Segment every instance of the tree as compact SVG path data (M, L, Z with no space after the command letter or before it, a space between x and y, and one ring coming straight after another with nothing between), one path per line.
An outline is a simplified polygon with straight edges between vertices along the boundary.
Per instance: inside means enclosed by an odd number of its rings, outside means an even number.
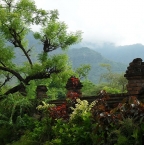
M103 74L102 74L100 78L100 82L103 80L108 83L108 88L110 91L112 87L114 89L110 92L114 91L113 92L117 91L116 92L119 90L119 92L120 92L124 93L126 90L127 79L124 77L124 73L113 73L111 69L111 65L107 64L101 64L99 65L107 70L107 72ZM105 88L107 88L106 86Z
M74 71L79 75L77 76L81 79L85 79L83 78L87 79L89 71L90 71L91 67L89 64L82 64L84 65L80 65L80 67L79 67Z
M121 74L120 74L118 78L118 83L120 87L121 85L121 92L123 93L127 90L126 87L126 86L128 83L127 79L124 77L124 73L123 73Z
M115 81L116 76L117 74L112 72L111 67L111 65L109 64L100 64L101 67L105 68L107 72L102 74L101 73L100 82L103 80L109 83L110 86L113 86Z
M51 10L47 11L42 9L37 8L34 1L30 0L21 0L17 1L13 0L3 0L0 4L0 45L0 72L1 78L1 83L0 87L6 86L10 81L13 77L18 80L18 84L15 86L8 89L4 94L5 95L19 91L29 85L32 80L41 80L45 79L50 78L52 74L57 74L63 72L67 67L67 60L66 56L62 55L56 55L52 56L48 55L50 51L56 50L56 49L60 48L63 50L67 49L71 45L77 43L81 40L81 31L72 32L68 33L67 30L67 25L63 22L59 21L58 16L59 15L57 10ZM29 45L26 39L26 35L31 31L31 25L40 25L41 27L40 32L35 32L34 35L35 39L36 39L42 43L41 53L37 57L37 62L32 62L32 51L34 51ZM18 49L21 50L27 61L20 66L13 62L14 56L15 58L15 53Z

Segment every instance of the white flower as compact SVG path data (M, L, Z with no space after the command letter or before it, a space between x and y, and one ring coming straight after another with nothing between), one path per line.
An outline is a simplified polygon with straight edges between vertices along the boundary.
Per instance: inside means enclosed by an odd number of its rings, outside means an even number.
M105 115L102 113L100 113L100 116L103 117Z
M131 104L132 107L136 106L134 105L136 104Z

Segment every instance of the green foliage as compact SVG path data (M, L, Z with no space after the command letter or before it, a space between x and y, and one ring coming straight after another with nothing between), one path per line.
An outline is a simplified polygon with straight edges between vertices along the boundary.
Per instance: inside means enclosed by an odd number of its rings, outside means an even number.
M4 125L0 127L0 132L1 134L0 139L0 143L3 144L7 144L7 143L12 141L12 138L10 136L14 135L12 134L15 133L13 129L14 128L9 125ZM16 136L16 135L15 134L15 136Z
M43 105L40 105L36 108L39 110L43 110L44 112L47 111L48 108L56 106L53 104L47 104L43 101L42 100Z
M28 123L29 120L29 124L27 125L30 125L31 122L31 126L27 126L28 127L27 129L18 141L14 141L12 145L22 144L27 145L25 144L32 145L38 145L47 141L47 140L51 140L52 132L52 125L51 125L52 123L50 118L46 117L45 117L40 121L37 120L29 117L28 119L27 117L27 120L24 120Z
M2 125L4 126L0 128L0 132L3 132L2 137L0 137L0 141L4 144L9 143L13 145L21 144L36 145L42 144L47 145L47 144L52 145L62 145L64 144L71 145L75 144L80 145L84 144L87 145L100 145L104 144L111 145L115 144L116 145L123 145L127 143L141 145L142 143L142 139L144 131L144 120L142 115L143 111L144 105L138 101L135 97L130 97L128 103L123 102L113 109L108 109L106 101L109 98L106 94L102 99L97 99L90 104L85 100L77 100L75 107L71 107L72 111L68 120L58 119L54 119L50 118L47 110L53 106L44 102L43 101L43 105L38 106L40 113L40 117L32 117L25 115L17 117L17 123ZM10 134L8 130L12 130L13 132L17 132L17 135L15 135L10 138L9 137ZM1 115L3 119L6 117ZM20 137L18 135L21 133ZM135 116L132 115L135 114Z
M108 93L115 94L121 93L121 91L119 89L111 87L105 86L104 85L103 90L104 90Z
M0 87L8 85L10 79L14 76L15 82L19 82L19 84L13 84L13 88L9 89L5 94L15 93L15 92L19 91L21 85L27 90L29 90L32 88L28 88L30 81L34 80L36 81L50 78L52 74L56 73L57 74L63 72L68 68L67 57L66 55L54 55L52 56L48 55L49 52L60 48L63 50L67 49L69 46L79 42L81 39L81 31L67 33L68 28L65 23L58 20L58 15L59 15L57 10L53 10L47 11L42 9L38 9L35 4L34 0L22 0L18 1L12 0L6 1L8 0L4 0L0 4L0 37L2 38L0 41L0 53L2 54L0 57L0 75L3 76L2 82ZM37 54L37 62L32 62L33 58L32 56L34 49L29 45L29 41L26 37L30 31L32 25L40 25L41 29L40 32L35 32L34 35L35 39L38 39L42 42L43 50L38 52L41 54ZM20 63L13 61L14 55L20 55L16 53L18 48L20 50L22 55L26 58L26 61L21 63L21 66L19 65ZM69 67L70 74L72 72L72 68Z
M102 90L104 90L108 93L112 94L116 94L123 93L121 90L119 86L112 87L107 83L94 84L88 80L86 80L82 82L83 84L83 85L82 91L83 97L88 96L98 96L99 92Z
M129 118L128 118L124 119L125 120L119 122L119 126L117 130L112 131L109 136L110 140L109 144L123 145L128 144L132 144L141 145L142 143L142 138L140 134L140 130L141 130L138 125L139 124L135 124L133 121L133 119Z
M20 94L16 94L14 95L10 95L2 101L0 103L1 108L0 110L0 114L4 114L2 115L7 117L2 117L0 121L2 124L2 122L5 123L12 125L13 125L13 124L16 120L17 117L21 116L24 110L27 109L28 111L28 108L32 106L32 105L29 99L27 98L22 97ZM15 113L16 113L20 114L15 118Z
M13 57L14 59L14 53L11 51L12 47L6 46L4 42L4 39L2 38L0 40L0 49L1 47L0 52L1 56L0 54L0 59L3 63L3 61L7 64L9 64L12 59ZM0 36L1 37L3 36Z
M125 77L124 78L124 73L119 74L117 73L113 73L111 67L111 65L107 64L101 64L99 65L107 70L107 72L103 74L102 74L100 78L100 83L103 79L103 81L107 82L109 87L116 88L118 88L120 91L121 92L123 93L126 92L126 87L127 81Z
M71 108L73 111L71 115L70 116L70 120L76 123L81 123L81 120L83 120L87 119L87 116L89 118L90 117L90 113L89 112L92 106L93 108L93 105L91 105L89 106L88 102L85 100L81 101L80 99L75 100L77 101L77 105L76 103L75 108L71 107Z
M28 135L23 135L20 139L20 140L13 143L10 145L38 145L37 141L30 140Z
M27 98L32 100L36 99L36 86L37 88L36 82L32 80L31 82L30 80L29 86L26 86Z
M53 126L54 133L56 137L56 138L51 141L52 143L60 145L66 144L71 145L75 144L79 145L83 144L87 145L91 145L92 143L91 136L90 138L91 133L90 135L91 129L91 123L89 119L89 115L87 113L87 115L85 114L83 118L76 123L76 122L74 123L70 121L69 123L64 123L63 121L59 120L57 120L57 121L54 127Z
M96 85L92 83L92 82L88 80L85 80L81 83L83 84L82 93L83 96L89 96L96 95L98 92L94 92L96 91ZM100 91L102 89L98 90Z
M86 64L82 65L75 70L75 71L78 75L78 78L82 79L83 78L87 78L88 76L89 70L90 72L91 66L89 65Z
M3 145L4 144L15 142L15 141L20 139L20 138L24 133L25 135L23 136L26 136L26 131L27 129L31 130L34 126L34 123L35 119L28 116L29 115L25 115L23 116L19 116L14 120L16 121L12 123L14 124L12 124L7 121L7 122L5 121L1 122L0 127L0 132L1 134L0 141ZM17 117L15 116L15 114L13 118ZM0 118L3 119L5 118ZM19 142L21 141L17 141Z
M66 24L63 22L56 21L50 20L52 21L49 21L47 26L43 27L40 33L38 32L34 33L34 35L35 39L39 39L42 42L46 41L47 39L49 40L48 45L52 45L50 46L48 46L47 50L45 50L46 52L54 50L60 47L63 49L69 48L67 47L69 46L76 43L76 42L80 42L81 40L81 31L77 31L76 33L67 33L67 28L68 28Z

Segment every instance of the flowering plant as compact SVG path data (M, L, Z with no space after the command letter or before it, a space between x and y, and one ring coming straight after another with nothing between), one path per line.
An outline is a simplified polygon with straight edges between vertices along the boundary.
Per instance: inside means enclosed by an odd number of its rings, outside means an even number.
M66 103L64 103L61 105L57 106L54 104L48 104L43 101L42 102L43 105L39 105L37 108L38 110L43 111L46 113L48 113L51 118L53 119L57 119L61 118L66 119L68 118L67 108Z
M73 121L75 120L76 122L81 120L82 119L83 120L86 116L89 117L90 116L90 112L92 105L89 105L88 101L85 100L81 101L80 99L76 99L77 104L76 102L75 107L76 108L72 107L69 108L71 108L73 112L70 114L70 120Z
M57 119L61 118L65 120L67 120L69 116L67 112L67 108L66 103L64 103L61 105L48 108L48 111L51 118L52 116L52 119Z

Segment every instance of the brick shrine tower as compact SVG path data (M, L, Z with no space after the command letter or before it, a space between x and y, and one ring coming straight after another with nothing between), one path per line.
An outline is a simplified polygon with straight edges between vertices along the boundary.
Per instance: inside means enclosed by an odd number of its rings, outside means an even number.
M142 93L144 94L144 61L143 63L141 58L137 58L133 60L129 65L129 67L127 67L127 70L125 75L123 76L128 80L127 89L129 95L135 95L137 96Z

